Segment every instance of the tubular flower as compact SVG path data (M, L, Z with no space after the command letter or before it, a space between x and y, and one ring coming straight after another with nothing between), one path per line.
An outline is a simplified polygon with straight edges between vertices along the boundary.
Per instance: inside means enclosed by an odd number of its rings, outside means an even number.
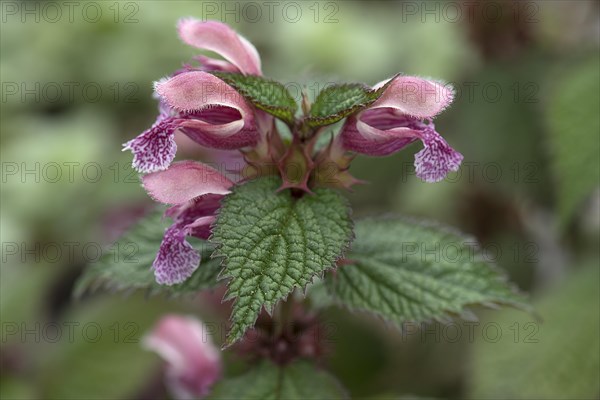
M199 70L188 65L174 73L172 77L155 83L155 93L159 99L159 115L153 126L134 139L124 144L123 150L131 150L134 156L132 165L138 172L147 173L166 169L174 159L177 148L174 138L175 131L179 130L203 146L224 149L236 149L255 145L261 137L265 137L272 124L268 122L255 124L255 114L258 114L259 122L265 119L263 113L250 106L234 89L218 78L205 71L224 71L248 74L261 75L261 65L258 53L252 44L225 24L214 21L201 21L189 18L180 20L178 27L180 38L186 43L198 48L215 52L227 61L201 56L195 58L203 64ZM176 99L182 96L183 102Z
M394 79L385 90L381 97L366 109L348 118L334 144L348 151L375 156L385 156L397 152L416 140L420 140L425 147L415 155L415 170L418 177L427 182L436 182L442 180L449 172L458 170L463 158L461 154L452 149L435 129L432 119L453 101L453 93L450 88L437 82L415 77L402 76ZM390 80L377 84L374 89L380 88Z
M172 164L167 170L148 174L143 177L143 186L152 198L161 203L171 205L164 214L173 219L173 223L165 232L164 237L152 266L154 270L156 281L161 284L171 285L180 283L189 278L199 265L201 256L186 240L187 235L203 239L207 239L210 234L210 224L215 220L215 213L219 207L221 198L227 193L234 183L214 169L198 162L190 161L184 161Z
M222 376L222 362L219 352L212 342L203 323L195 318L175 315L167 315L160 319L151 332L144 337L142 344L146 349L156 352L168 363L166 371L166 384L176 399L188 399L203 398L208 394L211 387Z

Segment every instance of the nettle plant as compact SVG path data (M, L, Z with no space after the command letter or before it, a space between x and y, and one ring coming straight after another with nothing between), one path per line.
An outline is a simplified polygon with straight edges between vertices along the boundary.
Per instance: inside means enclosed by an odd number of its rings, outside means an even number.
M371 87L351 82L326 86L311 103L304 95L299 105L283 84L263 77L259 55L251 43L221 22L183 19L177 27L184 43L222 55L223 60L197 56L198 66L187 65L154 85L160 113L153 126L123 146L133 153L133 167L141 173L142 186L155 201L169 206L144 218L121 239L120 243L135 243L137 262L106 257L86 270L77 287L77 292L104 285L116 289L146 288L153 292L176 294L196 293L225 284L227 288L224 300L233 300L228 332L223 345L256 355L260 360L243 376L220 379L220 355L199 331L203 329L201 322L173 317L157 327L146 343L170 361L169 381L175 392L202 397L216 380L211 396L268 398L342 398L347 396L335 379L309 361L321 356L323 348L318 330L322 308L334 306L371 313L400 327L407 321L446 321L454 317L471 316L468 306L505 304L526 308L526 300L509 285L500 271L489 265L467 237L436 224L390 216L352 220L350 206L342 192L358 182L348 170L355 155L388 156L419 140L424 147L415 155L415 175L427 182L437 182L459 167L463 158L438 134L432 119L453 101L452 87L434 80L398 75ZM173 162L177 148L174 135L178 130L203 147L241 152L245 164L237 171L220 171L196 160Z

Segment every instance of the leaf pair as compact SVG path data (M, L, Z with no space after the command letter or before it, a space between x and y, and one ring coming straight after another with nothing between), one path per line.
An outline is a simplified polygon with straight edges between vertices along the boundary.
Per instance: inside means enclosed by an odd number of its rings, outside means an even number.
M378 99L383 93L387 86L374 90L365 85L357 83L347 83L345 84L336 84L328 86L319 93L314 103L311 107L309 115L304 118L306 123L311 129L335 123L350 115L355 113L368 106ZM295 116L298 109L297 103L283 84L263 77L224 72L211 72L234 88L256 107L280 119L291 126L295 123Z

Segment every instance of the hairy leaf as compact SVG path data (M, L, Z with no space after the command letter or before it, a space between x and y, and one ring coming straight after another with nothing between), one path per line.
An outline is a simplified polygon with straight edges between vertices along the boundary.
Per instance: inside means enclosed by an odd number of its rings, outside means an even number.
M265 360L258 366L243 375L222 381L214 387L209 399L232 399L247 400L251 399L272 400L294 400L325 399L332 400L349 398L344 390L333 376L326 372L318 369L306 361L297 361L284 367L280 367Z
M247 75L225 72L210 72L224 81L235 89L256 107L280 119L289 124L293 124L295 114L297 110L297 103L282 83L262 77L253 75Z
M378 89L374 90L364 84L356 83L346 83L344 84L338 84L327 87L320 92L315 101L311 106L310 115L307 122L309 126L314 127L329 125L337 122L346 117L359 111L373 103L383 94L389 83Z
M99 260L87 267L75 285L74 296L79 297L86 291L103 287L112 290L147 289L152 293L163 292L175 294L193 293L203 289L212 287L217 285L217 277L220 270L219 261L209 259L214 247L205 241L193 238L188 239L201 254L202 258L201 264L189 279L179 285L167 286L156 283L153 271L151 267L157 253L163 237L164 231L170 224L170 219L162 217L164 210L158 209L140 220L132 227L115 243L105 250Z
M349 215L349 206L344 197L331 189L317 189L314 194L296 198L292 197L289 190L276 192L282 182L273 178L261 178L237 187L225 198L214 227L211 241L218 245L214 255L225 257L224 277L230 278L227 299L235 298L232 316L232 325L227 344L237 341L254 323L263 306L270 312L277 302L284 298L296 288L303 288L326 270L332 267L348 245L352 237L352 222Z
M393 218L363 220L356 223L356 239L347 260L348 265L338 267L337 274L326 281L336 300L352 308L372 312L398 324L408 321L419 321L433 319L443 320L455 315L466 313L466 306L480 304L485 305L506 304L518 307L527 308L524 298L515 292L499 271L488 264L474 246L473 240L446 229L411 221Z

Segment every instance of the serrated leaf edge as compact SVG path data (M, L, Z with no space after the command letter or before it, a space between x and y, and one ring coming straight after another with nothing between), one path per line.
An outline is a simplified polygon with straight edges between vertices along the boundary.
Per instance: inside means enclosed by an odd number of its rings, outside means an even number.
M355 239L355 230L354 232L355 223L352 217L352 210L350 202L345 196L340 195L339 191L335 191L343 201L347 211L351 226L350 227L351 232L350 237L343 245L340 251L340 255L334 260L332 264L324 269L319 273L313 276L303 289L305 297L307 293L307 287L311 284L315 283L315 280L323 280L326 272L332 269L337 269L337 264L339 260L343 259L346 253L350 248ZM216 281L226 281L227 292L232 278L233 277L225 275L227 256L218 253L223 244L215 241L212 234L208 239L209 243L213 244L215 248L210 256L211 259L221 258L221 270ZM225 342L221 349L224 350L243 338L243 336L248 330L253 328L259 315L257 315L249 328L241 334L239 338L231 342L228 334ZM274 308L280 301L286 301L295 291L300 286L294 285L291 291L284 297L277 300L270 311L264 304L259 311L263 309L271 316ZM233 297L228 297L228 293L226 293L221 302L222 303L233 301L232 306L237 300L237 296ZM221 206L216 214L215 222L217 221L221 210ZM233 314L229 317L228 321L233 322ZM227 196L221 201L226 202ZM253 181L248 181L243 183L246 184Z

